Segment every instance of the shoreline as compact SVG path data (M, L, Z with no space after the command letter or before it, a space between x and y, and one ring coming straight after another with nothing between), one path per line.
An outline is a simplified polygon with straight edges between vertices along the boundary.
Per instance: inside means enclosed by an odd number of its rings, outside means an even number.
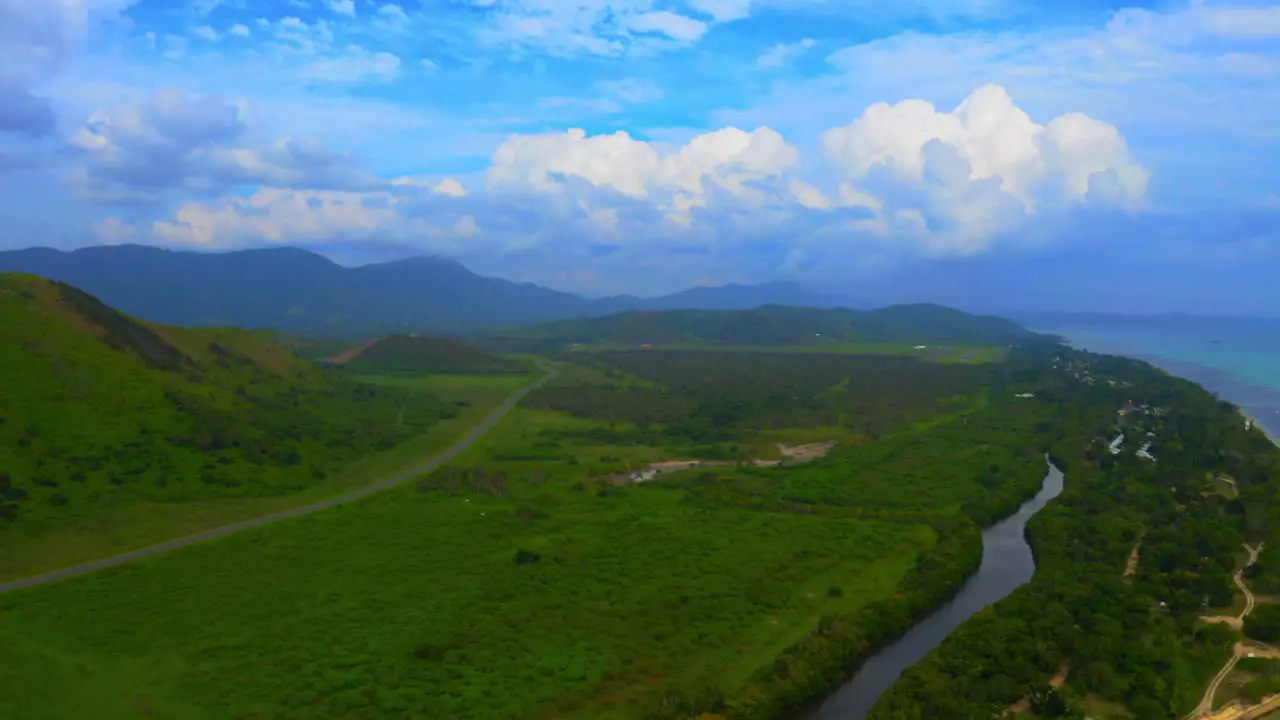
M1256 429L1260 432L1278 448L1280 448L1280 441L1264 424L1260 423L1256 417L1242 409L1238 412L1244 419L1248 421L1250 425L1250 429Z
M1276 446L1280 448L1280 425L1276 425L1277 420L1261 421L1256 413L1261 408L1275 407L1276 400L1280 400L1280 387L1259 384L1243 379L1228 368L1205 364L1145 351L1129 346L1122 349L1114 342L1098 342L1098 338L1075 339L1060 330L1035 330L1044 333L1058 336L1071 348L1088 352L1124 357L1149 363L1174 376L1194 383L1236 406L1240 415L1260 431Z

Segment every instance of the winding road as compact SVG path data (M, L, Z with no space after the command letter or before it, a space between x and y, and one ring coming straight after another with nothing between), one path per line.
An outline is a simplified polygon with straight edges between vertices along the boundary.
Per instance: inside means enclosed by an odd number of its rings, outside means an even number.
M537 361L539 368L546 372L544 376L510 396L483 421L447 450L414 468L391 478L318 502L215 528L198 533L96 560L33 576L0 583L0 594L45 584L124 564L136 560L286 519L305 515L355 501L396 486L412 478L431 471L452 460L469 448L529 393L557 376L559 370L541 361Z
M1213 699L1222 682L1228 677L1246 651L1244 642L1238 642L1234 647L1232 656L1207 686L1206 691L1199 704L1191 713L1186 716L1186 720L1190 720L1210 715L1213 711ZM1236 571L1233 579L1245 596L1245 606L1237 617L1238 623L1242 626L1245 619L1253 610L1255 605L1255 599L1252 593L1243 581L1243 569ZM1249 553L1249 558L1245 566L1247 568L1255 563L1264 544L1260 543L1254 548L1250 548L1246 543L1245 548Z

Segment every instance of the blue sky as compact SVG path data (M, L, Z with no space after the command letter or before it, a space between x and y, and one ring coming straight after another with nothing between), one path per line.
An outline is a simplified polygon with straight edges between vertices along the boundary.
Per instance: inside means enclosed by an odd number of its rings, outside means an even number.
M745 0L0 0L0 247L138 242L205 250L284 244L314 248L349 264L429 253L456 257L477 271L589 294L666 292L697 284L791 280L877 301L933 300L984 308L1280 313L1280 4L1259 2L1130 2Z

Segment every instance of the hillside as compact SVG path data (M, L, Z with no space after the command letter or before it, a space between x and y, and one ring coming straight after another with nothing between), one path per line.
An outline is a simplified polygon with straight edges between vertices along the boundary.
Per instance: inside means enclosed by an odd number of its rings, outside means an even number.
M332 463L388 447L453 413L445 403L427 393L399 394L364 386L317 367L253 333L233 328L187 329L154 325L124 315L74 287L32 276L0 274L0 323L7 335L0 347L0 508L0 526L92 514L132 500L173 501L232 495L272 495L303 488L324 478Z
M511 350L524 349L545 351L565 344L737 346L815 346L848 343L951 343L975 345L1008 345L1035 335L1012 321L996 317L974 315L936 305L918 304L863 311L840 308L826 309L768 306L752 310L722 311L637 311L596 318L575 319L493 333L486 338L486 346Z
M0 271L29 273L76 285L122 311L153 322L190 326L234 326L255 329L269 328L312 337L359 338L394 332L438 332L523 325L639 309L701 308L714 309L752 308L771 303L832 306L841 304L841 299L819 295L789 283L698 288L659 298L614 297L590 299L530 284L480 276L455 261L426 257L344 268L320 255L296 248L272 248L219 253L184 252L139 245L87 247L69 252L40 248L0 252Z
M379 338L373 342L353 348L326 361L356 370L371 372L466 373L522 372L525 368L516 363L496 357L482 350L453 340L417 335L394 334Z

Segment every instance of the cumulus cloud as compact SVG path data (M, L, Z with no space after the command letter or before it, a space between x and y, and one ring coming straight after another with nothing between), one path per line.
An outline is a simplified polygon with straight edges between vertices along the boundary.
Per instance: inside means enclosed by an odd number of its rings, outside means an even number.
M542 252L587 263L633 263L667 253L713 255L747 247L772 259L768 272L803 272L859 249L860 257L975 255L1000 242L1027 242L1028 232L1067 213L1132 207L1144 197L1148 172L1130 157L1126 142L1114 126L1074 112L1038 123L997 86L982 86L949 112L920 99L870 105L851 124L827 130L822 145L836 177L806 176L797 148L768 126L748 131L733 126L698 134L679 144L645 140L624 132L591 135L584 130L508 136L492 154L481 187L440 176L373 177L347 155L297 139L256 143L245 105L170 93L95 119L77 141L89 158L90 180L122 200L175 187L208 191L207 199L183 203L173 215L143 231L168 243L226 247L249 242L396 242L487 257L515 253L527 259ZM641 85L614 90L643 94Z
M438 189L405 186L395 190L351 191L262 188L246 196L234 196L211 201L185 202L178 207L171 219L158 221L145 229L153 238L168 244L205 247L227 247L247 243L325 243L363 241L431 243L436 249L460 250L459 242L479 234L483 229L469 209ZM111 231L133 237L143 231L117 222Z
M76 180L91 199L108 202L156 200L165 192L181 190L215 193L240 185L264 185L314 188L333 187L368 187L381 183L350 155L332 150L313 139L283 138L270 142L257 142L252 131L247 102L229 102L215 95L190 96L173 89L160 90L143 99L96 112L71 139L72 147L80 153L85 163Z
M607 190L627 198L652 200L664 209L669 219L688 224L690 209L706 206L711 195L721 193L741 202L760 204L770 196L763 186L777 179L797 162L798 151L771 128L760 128L750 132L731 127L697 136L673 152L662 154L652 144L633 138L625 132L589 137L583 129L539 135L512 136L494 153L486 180L489 189L557 193L566 190L566 180L577 180L592 188Z
M875 103L851 124L829 130L822 137L827 156L846 181L864 186L858 200L865 207L865 191L879 195L877 213L887 205L890 211L913 209L919 211L930 229L938 230L931 247L936 252L981 250L992 237L1013 228L1021 218L1042 208L1089 201L1130 207L1145 196L1149 174L1131 158L1126 143L1114 126L1078 113L1064 114L1041 126L1015 104L1003 87L988 85L975 90L951 112L941 112L925 100L904 100L894 105Z

